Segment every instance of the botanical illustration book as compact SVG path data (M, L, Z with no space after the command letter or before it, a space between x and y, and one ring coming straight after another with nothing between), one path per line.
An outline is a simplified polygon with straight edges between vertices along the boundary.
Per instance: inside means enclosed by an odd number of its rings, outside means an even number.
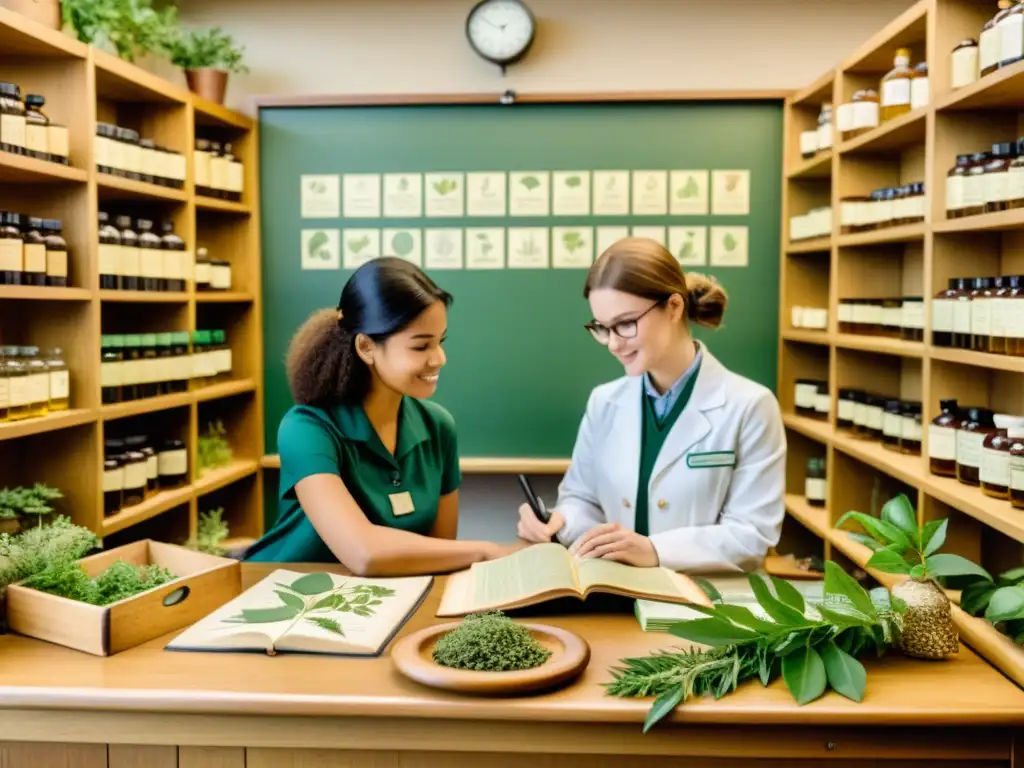
M285 652L297 652L365 656L378 656L397 631L417 609L429 590L434 577L366 578L325 573L301 573L278 568L255 585L181 633L166 646L167 650L264 652L270 655Z
M637 567L598 558L576 558L562 545L555 543L534 544L502 558L478 563L449 577L437 614L438 617L454 617L482 611L517 608L560 597L573 596L583 599L592 592L602 592L674 603L694 603L710 606L710 600L695 582L686 576L663 567Z

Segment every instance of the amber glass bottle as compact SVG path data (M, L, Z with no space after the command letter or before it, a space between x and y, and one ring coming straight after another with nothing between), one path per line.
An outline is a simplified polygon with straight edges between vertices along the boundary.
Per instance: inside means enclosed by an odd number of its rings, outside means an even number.
M932 474L948 477L956 477L956 458L957 428L960 418L958 404L956 399L940 400L940 413L931 423L928 428L928 444L929 468Z
M1019 509L1024 509L1024 425L1018 423L1009 427L1008 436L1010 441L1009 458L1009 499L1012 506Z
M880 119L884 122L895 118L910 111L911 107L911 85L914 74L910 66L910 51L904 47L896 50L894 58L894 67L881 80Z
M980 484L980 472L982 452L985 439L996 430L993 411L988 408L971 406L961 410L962 417L958 426L956 445L956 477L962 483L976 486Z

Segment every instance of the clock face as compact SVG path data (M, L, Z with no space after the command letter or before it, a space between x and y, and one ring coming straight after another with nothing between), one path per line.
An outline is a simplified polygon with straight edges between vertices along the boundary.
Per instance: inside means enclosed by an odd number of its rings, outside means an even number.
M535 26L533 17L529 9L519 0L482 0L470 13L467 23L466 32L472 46L484 58L498 64L510 63L522 56L532 44Z

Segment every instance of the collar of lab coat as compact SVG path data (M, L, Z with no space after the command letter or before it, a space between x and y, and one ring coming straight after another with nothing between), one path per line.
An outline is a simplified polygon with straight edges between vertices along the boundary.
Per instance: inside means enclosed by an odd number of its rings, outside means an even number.
M655 463L650 480L651 486L698 442L710 432L712 424L706 413L725 404L726 369L711 353L706 344L702 344L703 357L691 397L667 435ZM621 440L621 454L630 458L628 462L635 489L639 470L643 407L643 375L631 377L628 385L622 388L616 400L615 425L612 433L617 441Z

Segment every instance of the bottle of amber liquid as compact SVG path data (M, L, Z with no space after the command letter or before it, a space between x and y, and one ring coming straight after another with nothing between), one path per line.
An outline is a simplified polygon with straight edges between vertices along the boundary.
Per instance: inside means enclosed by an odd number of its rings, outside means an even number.
M139 218L136 223L140 263L141 289L145 291L155 292L164 290L165 283L163 272L163 254L161 248L161 239L153 231L153 222L148 219Z
M69 281L68 274L68 262L67 243L62 234L62 222L57 219L43 219L43 229L46 252L46 278L48 286L59 287L66 287Z
M920 401L903 401L901 405L901 432L899 446L900 454L921 456L922 428L922 410Z
M979 69L981 77L989 74L998 68L1001 57L1001 36L997 24L1009 10L1011 5L1011 0L999 0L996 14L983 25L979 39Z
M984 494L994 498L1007 499L1009 495L1009 453L1011 442L1008 436L1008 428L1014 424L1024 423L1023 419L1003 414L994 415L995 431L988 435L983 443L980 476L981 489Z
M174 226L172 221L166 219L162 224L161 248L163 249L163 267L166 290L177 292L186 291L186 279L187 263L186 246L184 240L174 232Z
M46 285L46 254L45 239L43 233L43 219L36 217L27 217L24 221L23 237L24 271L22 284L41 287Z
M980 471L983 445L986 438L996 431L993 411L988 408L971 406L961 409L962 417L957 429L956 452L956 478L963 484L976 486L980 484Z
M1024 424L1017 423L1008 427L1008 437L1010 441L1009 454L1009 499L1013 508L1024 509Z
M966 171L963 189L963 205L960 212L962 217L978 215L985 212L986 191L985 174L985 169L990 159L990 154L986 152L972 153L971 162Z
M967 171L971 162L971 155L957 155L956 165L947 173L946 188L946 217L950 219L963 216L964 198L964 188Z
M963 349L971 349L971 294L974 281L970 278L956 278L955 288L956 300L953 306L953 327L952 346Z
M988 161L985 166L983 175L984 207L986 213L997 212L1008 209L1009 193L1009 169L1013 160L1017 155L1017 142L1001 142L992 145L992 150Z
M988 277L973 278L973 286L970 296L971 315L970 320L970 349L983 352L988 351L991 332L991 300L994 295L993 286L993 279Z
M100 288L104 290L113 290L122 288L121 283L121 237L119 231L110 222L110 218L107 212L102 211L98 213L99 231L99 238L98 259Z
M122 215L117 217L116 224L120 231L121 243L120 249L121 253L121 289L126 290L140 290L141 271L138 238L137 233L131 228L132 224L130 216Z
M895 118L910 111L911 107L911 85L913 77L913 71L910 67L910 51L904 47L896 50L893 69L881 79L880 120L884 122Z
M956 399L940 400L940 413L928 426L928 444L929 468L931 473L937 475L945 477L956 477L956 469L957 430L960 419L958 404Z

